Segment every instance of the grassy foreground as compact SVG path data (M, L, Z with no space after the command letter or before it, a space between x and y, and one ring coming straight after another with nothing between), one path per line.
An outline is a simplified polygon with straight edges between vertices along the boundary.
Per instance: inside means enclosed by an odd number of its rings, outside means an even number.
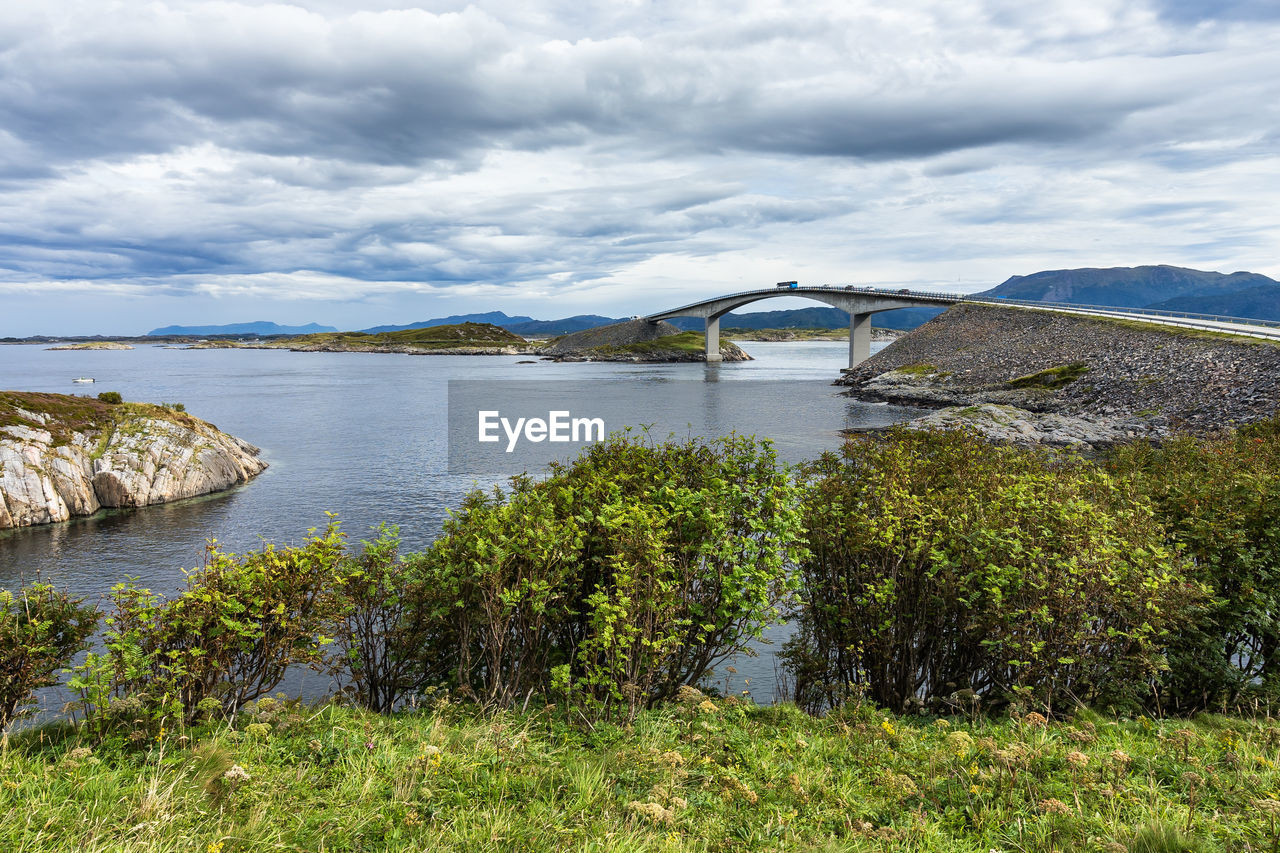
M814 719L791 707L696 699L642 714L628 727L569 725L555 709L489 716L447 702L389 717L334 706L308 707L267 699L227 722L94 744L69 725L50 726L9 735L0 759L0 851L149 851L374 850L753 850L1084 851L1274 851L1280 800L1280 722L1202 715L1192 720L1110 720L1086 714L1068 722L1046 722L1038 715L996 721L886 717L868 708Z

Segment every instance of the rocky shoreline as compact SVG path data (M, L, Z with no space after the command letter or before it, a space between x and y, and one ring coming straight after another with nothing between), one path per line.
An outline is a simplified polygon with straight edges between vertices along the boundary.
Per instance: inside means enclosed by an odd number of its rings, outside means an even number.
M1055 446L1102 447L1139 438L1156 440L1176 432L1206 433L1275 415L1280 398L1280 346L1264 341L1047 312L960 305L906 335L837 380L855 398L939 409L906 425L915 428L971 428L996 441Z
M541 348L537 346L467 346L424 348L404 345L359 346L336 343L320 343L307 345L277 346L258 344L244 344L242 348L269 349L286 349L292 352L348 352L423 355L515 355L538 354Z
M90 351L113 350L131 350L135 348L131 345L119 342L83 342L63 344L45 348L50 351Z
M108 404L89 398L25 392L0 392L0 529L59 522L107 508L148 506L221 491L247 481L268 467L258 456L259 449L183 412L148 404Z

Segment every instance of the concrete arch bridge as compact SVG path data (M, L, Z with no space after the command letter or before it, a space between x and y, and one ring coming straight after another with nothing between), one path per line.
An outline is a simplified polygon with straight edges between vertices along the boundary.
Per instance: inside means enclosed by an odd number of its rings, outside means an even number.
M719 327L721 317L734 309L760 300L789 296L806 297L846 311L850 316L849 339L849 368L854 367L870 356L871 316L876 313L909 307L946 307L963 302L1016 310L1050 311L1187 328L1246 337L1280 341L1280 322L1254 319L1148 309L977 297L959 294L845 285L825 285L801 287L778 287L740 292L701 301L643 317L650 322L685 316L702 317L705 321L705 349L707 362L720 362Z
M647 315L644 319L652 323L676 317L690 316L705 318L705 352L708 363L721 361L719 337L720 318L734 309L764 299L792 296L806 297L845 311L850 315L849 338L849 367L855 366L870 356L871 314L909 307L945 307L966 299L960 295L903 290L891 290L868 287L826 285L799 287L779 287L739 292L682 306L668 311Z

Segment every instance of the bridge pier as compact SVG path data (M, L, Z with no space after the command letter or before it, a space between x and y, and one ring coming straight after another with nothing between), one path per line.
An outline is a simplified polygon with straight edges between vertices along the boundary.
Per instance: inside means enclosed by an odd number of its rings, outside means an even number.
M849 341L849 368L853 368L870 357L871 329L871 313L850 313Z
M720 316L705 318L705 362L722 362L722 357L720 351L719 334Z

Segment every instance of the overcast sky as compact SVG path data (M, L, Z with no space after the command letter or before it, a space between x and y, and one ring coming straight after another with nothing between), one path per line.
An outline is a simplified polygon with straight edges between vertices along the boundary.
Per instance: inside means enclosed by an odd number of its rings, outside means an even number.
M411 4L324 0L303 5L169 0L5 0L0 18L0 335L144 332L157 325L270 320L354 328L490 309L548 319L577 313L642 314L707 296L793 278L806 283L888 283L972 291L1039 269L1160 263L1280 276L1280 8L1273 0L1081 0L1050 4L1011 0L894 0L890 2L504 2Z

